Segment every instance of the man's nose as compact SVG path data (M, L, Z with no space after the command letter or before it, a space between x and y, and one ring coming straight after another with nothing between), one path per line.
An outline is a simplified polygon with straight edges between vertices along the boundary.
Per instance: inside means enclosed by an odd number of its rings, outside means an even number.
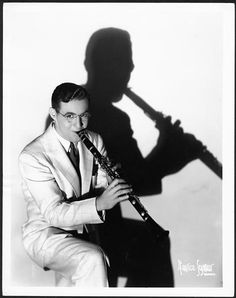
M75 120L75 124L77 128L79 128L83 127L83 123L81 117L79 116L77 116Z

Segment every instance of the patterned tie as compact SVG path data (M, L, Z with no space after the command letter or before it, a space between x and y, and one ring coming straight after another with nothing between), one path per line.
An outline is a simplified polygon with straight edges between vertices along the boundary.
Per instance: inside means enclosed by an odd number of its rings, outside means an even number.
M76 171L80 178L79 162L79 153L77 149L76 150L75 146L73 142L70 142L69 152L68 153L70 154L68 154L71 161L73 165L76 170Z

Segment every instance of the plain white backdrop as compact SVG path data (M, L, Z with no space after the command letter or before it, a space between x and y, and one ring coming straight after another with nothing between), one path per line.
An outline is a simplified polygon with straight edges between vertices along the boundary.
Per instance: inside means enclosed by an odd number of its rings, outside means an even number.
M45 122L50 104L51 93L58 84L65 82L85 83L87 75L84 65L85 48L92 33L104 27L115 27L128 31L132 41L134 69L128 86L155 109L180 120L185 131L194 134L224 164L223 197L222 201L222 181L214 173L198 160L190 163L178 173L163 179L163 192L159 195L140 198L151 215L157 222L170 231L172 263L176 289L150 289L155 295L178 294L178 288L186 288L188 295L194 288L195 294L215 289L222 295L222 291L231 287L233 273L231 263L233 240L229 237L232 232L233 208L233 68L233 25L234 21L233 4L177 4L143 3L5 3L3 10L3 143L4 165L3 214L4 218L3 265L4 288L7 293L39 294L38 286L42 294L49 287L55 291L52 272L44 272L31 261L24 251L21 240L21 226L26 218L26 213L17 159L24 146L44 131ZM156 143L158 133L153 122L129 99L125 96L116 105L130 116L132 128L142 154L146 156ZM193 264L212 265L212 276L198 275L196 271L181 273L178 267L179 262L183 264ZM139 219L139 215L133 210L129 203L122 203L123 216ZM67 289L65 295L72 294L71 289ZM135 295L144 294L141 288ZM224 231L222 240L222 221ZM119 296L123 293L116 289ZM226 247L222 255L222 246ZM145 296L149 293L145 288Z

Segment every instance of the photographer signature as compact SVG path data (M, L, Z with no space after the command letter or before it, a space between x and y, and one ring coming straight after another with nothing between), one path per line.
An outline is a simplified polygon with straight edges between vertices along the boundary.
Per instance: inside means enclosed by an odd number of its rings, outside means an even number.
M215 264L201 264L199 260L196 261L196 263L185 263L185 264L180 260L178 258L178 270L181 276L182 275L186 273L191 272L197 273L196 274L196 276L215 276L216 274L213 269L214 265Z

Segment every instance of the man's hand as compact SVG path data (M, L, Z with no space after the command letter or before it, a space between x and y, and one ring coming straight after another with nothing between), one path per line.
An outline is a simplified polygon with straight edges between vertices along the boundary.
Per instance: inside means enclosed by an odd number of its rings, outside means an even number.
M112 209L116 204L128 199L129 195L128 194L132 191L132 187L125 182L125 180L121 179L115 179L115 180L111 182L111 183L101 195L97 197L96 202L97 211Z
M158 125L159 132L160 132L158 140L157 145L148 156L149 163L158 169L159 176L162 177L178 172L190 162L200 157L203 151L206 147L202 143L202 142L196 139L194 135L184 132L183 128L180 125L181 122L178 120L172 124L171 121L171 117L166 117L166 122L162 126ZM155 162L151 162L154 160Z

